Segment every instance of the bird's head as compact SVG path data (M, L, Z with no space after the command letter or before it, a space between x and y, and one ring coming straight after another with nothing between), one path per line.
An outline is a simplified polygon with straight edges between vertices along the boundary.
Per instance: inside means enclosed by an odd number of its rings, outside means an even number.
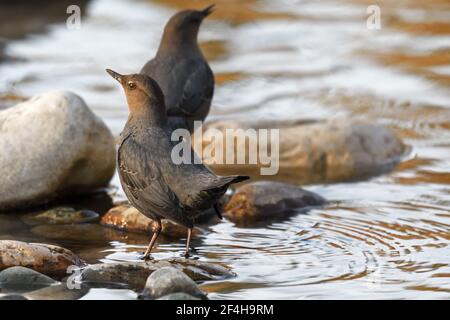
M202 10L186 10L180 11L171 17L165 27L164 31L163 40L163 44L172 43L184 43L189 44L189 42L196 43L198 34L199 28L203 20L213 12L215 4L214 4L207 7Z
M122 75L110 69L106 69L107 73L120 83L124 90L128 105L131 113L150 114L154 114L159 116L160 113L165 116L164 96L162 90L155 80L145 75L139 74L134 74Z

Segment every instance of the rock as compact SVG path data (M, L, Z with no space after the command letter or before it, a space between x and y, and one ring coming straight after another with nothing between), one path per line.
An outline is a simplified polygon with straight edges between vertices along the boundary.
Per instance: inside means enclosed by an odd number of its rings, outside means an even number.
M76 210L70 207L58 207L39 213L32 213L22 216L22 220L29 225L56 224L74 224L91 222L95 221L99 219L99 214L93 211L89 210Z
M320 196L296 186L279 182L265 181L259 181L247 184L238 188L224 208L224 216L230 220L238 224L244 225L259 221L269 222L269 221L283 217L301 208L305 208L313 206L323 205L326 201Z
M33 34L49 31L49 26L56 23L65 23L68 17L60 12L65 13L70 5L74 3L72 0L40 0L37 2L21 1L7 2L1 1L0 20L0 34L10 39L18 39L31 36ZM90 0L77 0L76 5L80 7L80 12L83 16L87 10L86 7ZM45 6L45 13L40 10L36 10L36 5Z
M6 295L0 296L0 300L28 300L27 298L21 295L17 294L9 294L11 295Z
M262 164L259 158L261 154L257 152L257 164L220 164L221 157L219 152L214 153L217 159L204 157L204 161L218 174L250 174L252 178L265 179L269 178L281 181L290 181L304 184L358 180L390 171L404 156L410 152L410 148L402 143L389 128L377 125L335 120L334 122L301 123L291 122L271 122L220 120L206 123L204 130L215 129L225 137L225 129L243 129L236 140L237 150L246 150L247 159L250 151L249 143L245 139L245 129L275 128L279 129L279 171L273 176L261 174L261 168L270 166ZM227 156L236 163L236 155L231 145L227 147L224 142L223 159ZM210 144L207 135L203 134L203 151ZM194 138L193 148L199 153L199 147L202 143L196 143ZM258 145L256 137L250 137L251 144ZM277 163L272 159L273 164Z
M132 232L151 234L154 221L140 213L137 209L128 205L121 205L114 207L110 210L102 217L101 222L102 225L115 228L121 230ZM168 237L175 238L181 238L186 237L187 229L184 227L168 220L162 220L162 229L161 234ZM202 231L198 228L194 228L193 232L193 236L199 235Z
M57 282L51 278L43 274L28 268L17 266L8 268L0 272L0 288L3 290L18 292L23 292L40 289L48 286L57 284Z
M115 165L115 148L113 136L102 120L95 116L80 97L70 92L52 91L35 97L13 107L0 111L0 175L2 179L2 187L0 191L0 210L8 210L27 207L42 204L63 196L84 193L107 186L114 173Z
M197 298L189 294L181 292L177 292L179 293L173 293L165 295L155 300L202 300L199 298Z
M215 264L185 259L169 259L167 260L157 260L134 262L120 262L96 264L87 266L82 272L81 279L84 283L99 284L103 286L105 284L114 284L127 285L137 291L141 291L144 288L146 280L150 274L159 269L165 267L173 267L183 272L194 281L215 280L229 278L235 276L229 269L223 266Z
M85 224L57 225L42 225L36 226L31 229L31 233L40 237L44 237L48 239L68 241L75 241L78 243L84 243L91 246L93 243L100 244L107 244L111 241L125 241L129 244L148 244L149 240L148 236L143 234L133 233L128 234L118 230L102 227L101 225L93 223L89 223Z
M180 293L185 293L200 299L206 299L206 295L200 290L195 282L185 274L176 268L170 267L164 267L157 270L150 275L147 280L143 291L141 297L145 299L156 299L169 294Z
M78 290L77 288L69 289L66 283L61 283L60 285L52 286L26 293L23 295L29 300L76 300L86 295L89 291L89 287L81 286Z
M84 264L82 260L69 250L64 248L52 245L35 243L27 243L19 241L7 240L0 240L0 271L15 266L21 266L32 269L45 275L59 279L67 275L67 268L73 265L80 266Z

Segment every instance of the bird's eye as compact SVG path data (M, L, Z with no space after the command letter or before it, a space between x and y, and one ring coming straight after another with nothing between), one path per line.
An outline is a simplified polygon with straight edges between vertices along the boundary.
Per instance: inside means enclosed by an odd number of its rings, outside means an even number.
M131 81L127 83L128 88L131 90L135 89L136 88L136 84L133 82Z

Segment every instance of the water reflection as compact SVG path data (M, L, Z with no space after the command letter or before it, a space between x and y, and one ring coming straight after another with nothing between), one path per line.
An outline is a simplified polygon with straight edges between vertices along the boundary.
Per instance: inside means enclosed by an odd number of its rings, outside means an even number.
M450 243L450 153L449 149L450 95L448 88L450 76L450 59L449 4L446 0L420 1L380 1L384 18L382 31L365 29L365 10L370 1L356 0L345 2L319 1L255 1L219 3L216 12L201 31L202 45L216 74L217 86L211 117L241 117L297 121L352 117L391 126L413 149L413 155L389 174L363 182L310 187L330 201L328 206L273 223L263 228L239 228L229 221L212 226L210 232L195 239L197 254L203 260L226 263L239 275L235 279L203 283L202 287L214 298L232 299L261 298L448 298L450 291ZM75 91L106 121L116 135L122 127L128 113L121 92L115 88L104 72L105 67L117 67L125 71L135 71L155 53L163 24L176 7L200 7L209 1L172 1L92 0L80 31L73 32L57 24L50 26L49 32L8 43L6 53L16 59L0 64L0 90L3 104L47 90L57 88ZM93 225L70 227L50 226L30 228L13 216L0 215L0 238L59 244L73 250L89 262L136 259L147 243L146 235L127 234ZM177 256L183 249L184 239L166 241L162 237L154 257L163 258ZM86 298L136 298L132 292L125 290L94 289Z

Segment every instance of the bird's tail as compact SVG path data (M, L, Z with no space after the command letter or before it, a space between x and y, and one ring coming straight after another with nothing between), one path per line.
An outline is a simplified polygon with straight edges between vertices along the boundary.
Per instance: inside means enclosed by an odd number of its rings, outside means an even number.
M234 183L238 183L250 179L250 177L246 176L226 176L224 177L219 177L213 184L209 184L207 188L203 189L207 194L213 198L219 198L223 196L227 190L230 185ZM214 208L219 218L222 219L221 210L222 205L219 205L219 201L215 201Z
M232 184L242 182L251 178L248 176L244 176L236 175L234 176L224 176L218 177L219 179L215 181L215 183L211 185L209 185L207 189L219 188L223 187L227 187Z
M231 183L237 183L245 181L250 179L250 177L248 176L243 176L237 175L239 176L234 176L234 178Z

